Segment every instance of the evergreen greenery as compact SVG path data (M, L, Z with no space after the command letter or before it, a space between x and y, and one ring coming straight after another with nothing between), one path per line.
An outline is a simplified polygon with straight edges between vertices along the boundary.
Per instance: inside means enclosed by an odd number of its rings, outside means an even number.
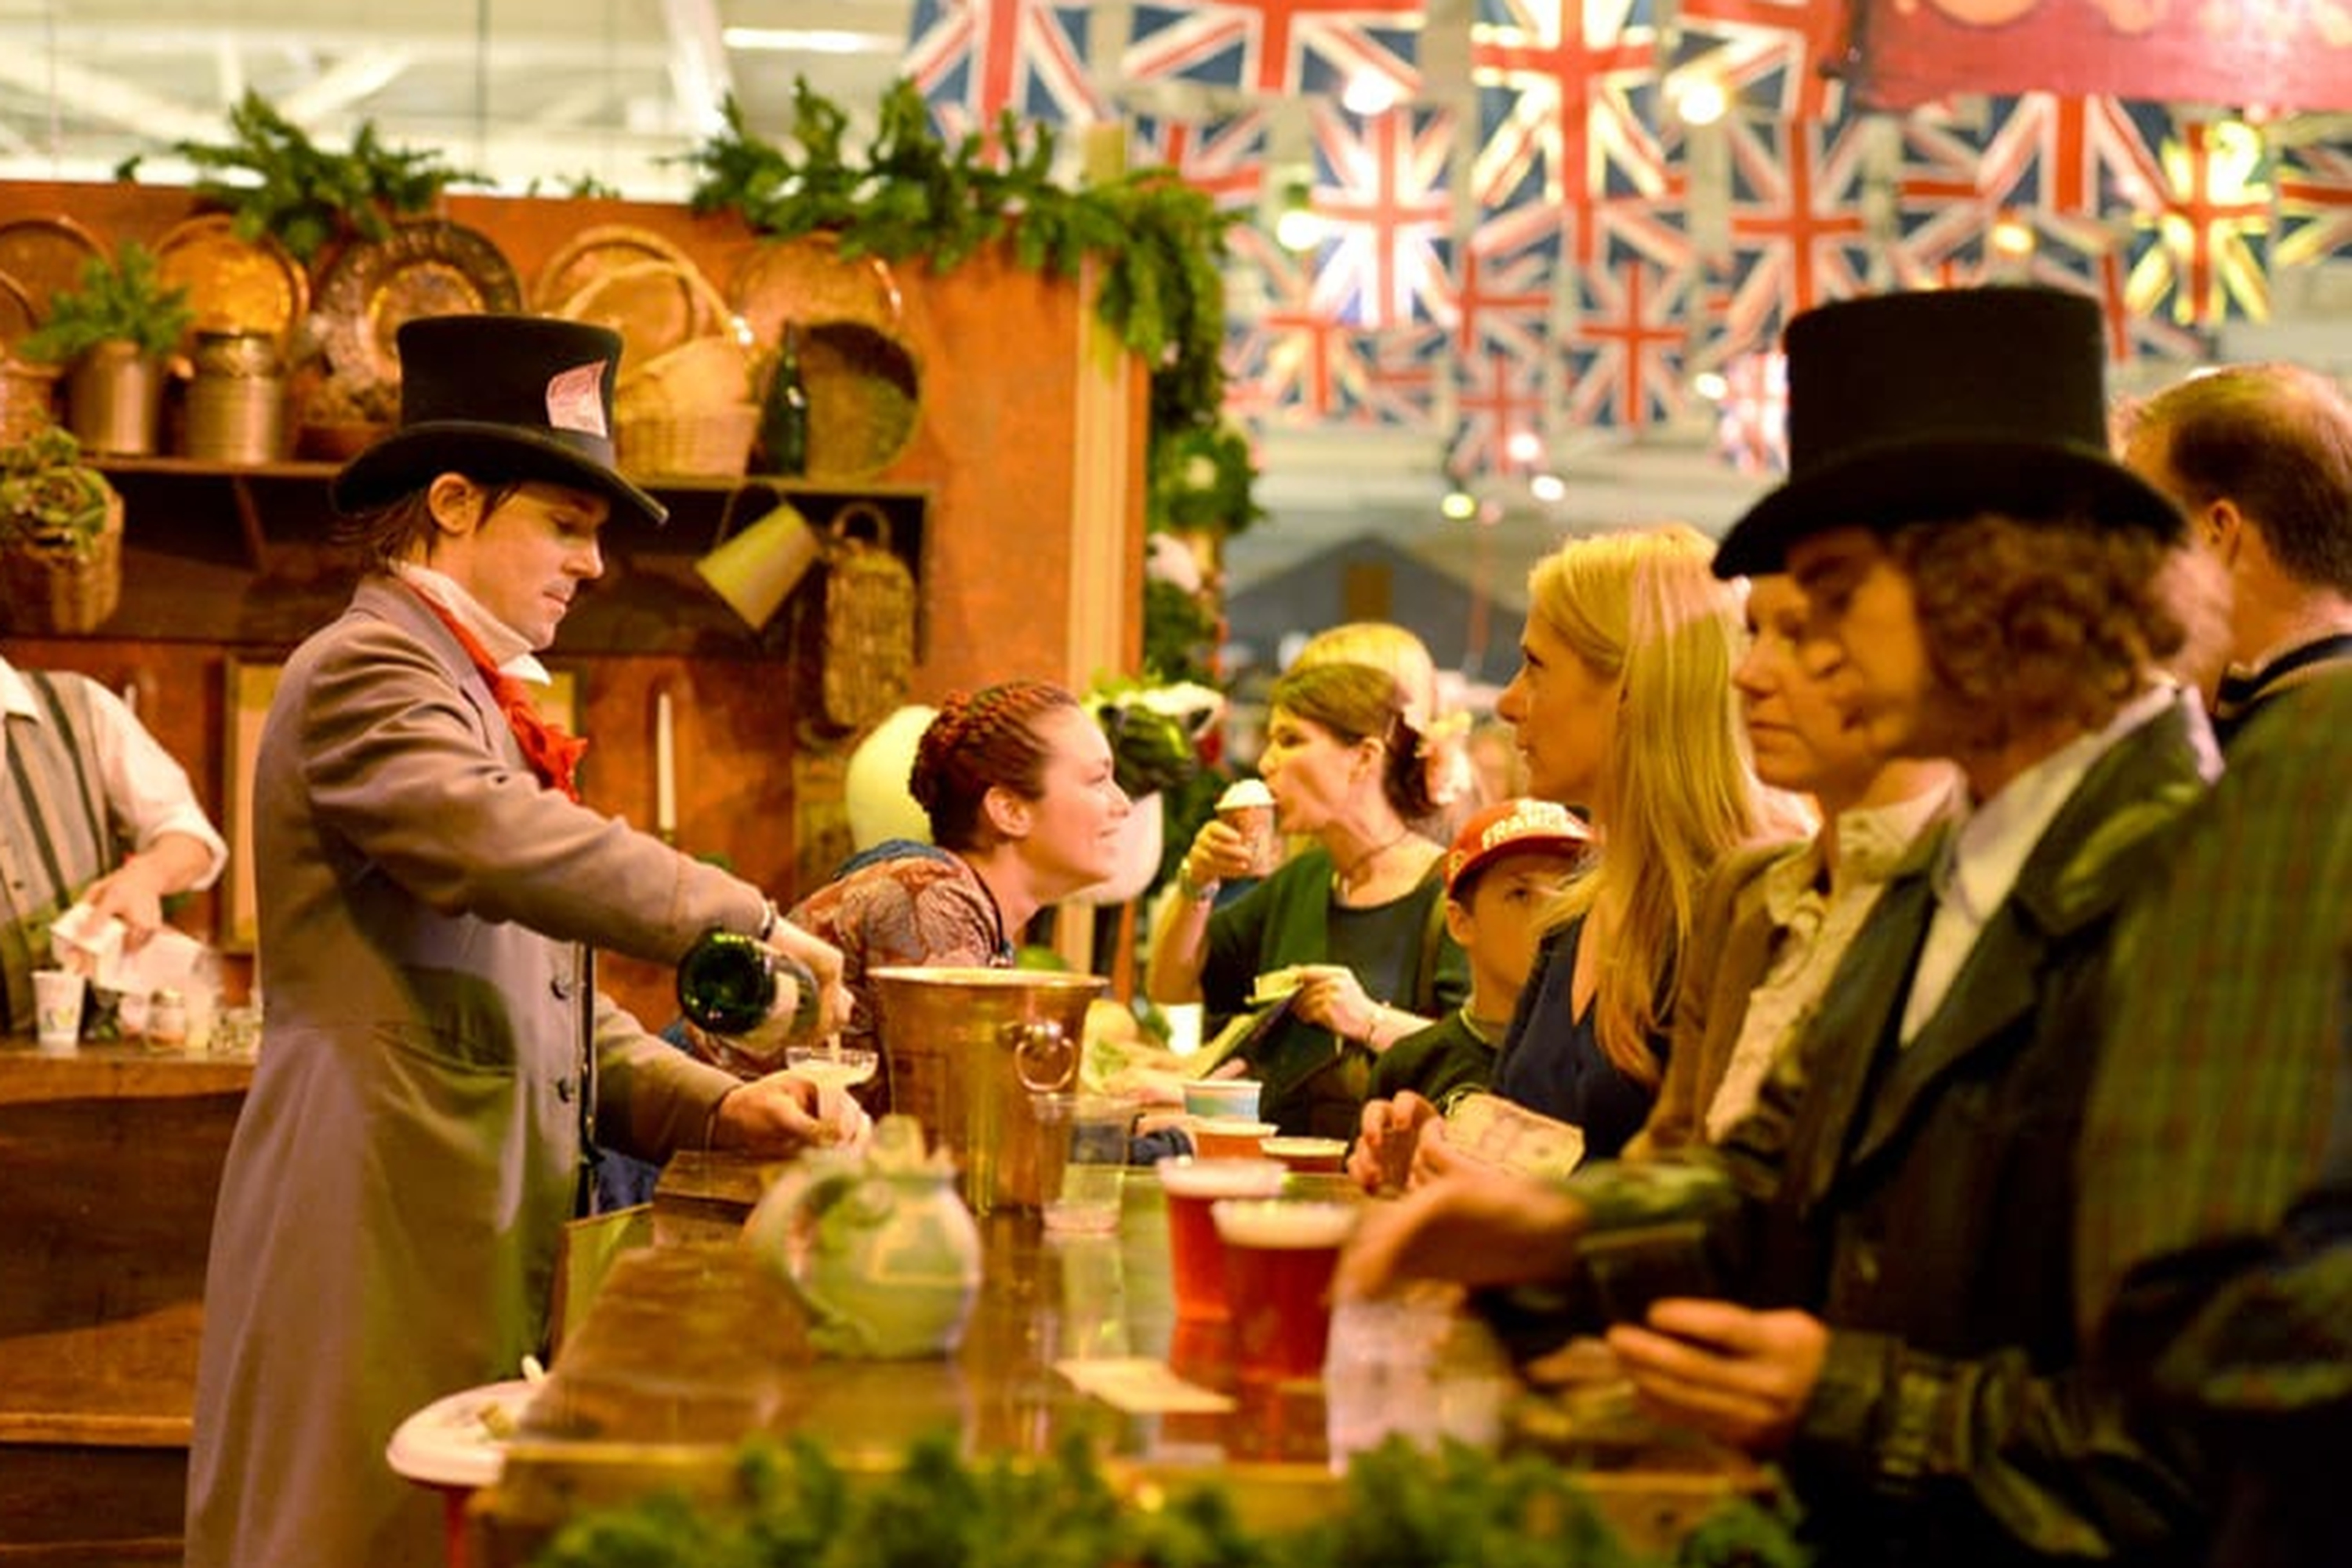
M84 264L79 287L53 294L44 323L19 342L17 352L27 359L61 363L75 360L100 343L117 341L133 342L143 355L160 356L173 350L194 318L184 287L164 288L155 253L135 241L122 243L112 260L95 256Z
M700 1505L671 1491L580 1517L562 1528L533 1568L976 1568L1003 1563L1033 1568L1801 1568L1809 1560L1786 1516L1742 1500L1720 1509L1667 1560L1634 1553L1607 1526L1570 1473L1538 1455L1492 1456L1455 1445L1429 1455L1396 1438L1350 1465L1341 1504L1328 1520L1281 1531L1245 1530L1228 1494L1212 1479L1192 1489L1123 1498L1080 1438L1046 1458L964 1460L949 1436L917 1443L898 1470L871 1479L849 1478L811 1440L751 1439L739 1455L730 1501Z
M1090 258L1103 269L1097 309L1126 347L1151 363L1154 434L1212 426L1223 404L1223 259L1230 216L1165 168L1143 169L1073 190L1055 183L1051 173L1056 143L1052 126L1024 123L1007 110L991 140L973 133L951 144L933 131L922 96L909 79L897 82L882 101L876 138L862 153L847 144L847 115L801 79L795 83L793 121L782 145L753 134L732 100L725 106L725 127L686 158L699 173L690 201L697 212L732 210L761 233L785 238L821 230L835 234L844 255L874 254L890 261L919 257L939 271L948 271L992 241L1009 237L1020 265L1069 277Z
M229 113L234 140L218 145L182 140L172 146L199 171L194 188L199 197L231 212L236 234L250 242L270 236L306 264L331 240L353 235L380 240L391 234L394 216L427 212L451 184L489 184L488 176L445 164L438 150L410 150L385 145L371 120L361 124L347 153L323 149L250 89ZM119 177L133 178L138 158L117 169Z

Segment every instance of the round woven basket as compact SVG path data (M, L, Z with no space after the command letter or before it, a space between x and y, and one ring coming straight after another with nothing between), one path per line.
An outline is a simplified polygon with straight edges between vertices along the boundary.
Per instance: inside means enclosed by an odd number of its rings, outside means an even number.
M614 428L619 466L633 475L650 477L734 477L746 472L759 418L759 406L748 401L734 405L686 411L650 408L637 413L616 413Z
M0 598L5 598L10 629L24 635L86 633L98 629L118 608L121 590L124 507L121 496L109 486L104 522L87 550L76 550L19 538L0 551Z

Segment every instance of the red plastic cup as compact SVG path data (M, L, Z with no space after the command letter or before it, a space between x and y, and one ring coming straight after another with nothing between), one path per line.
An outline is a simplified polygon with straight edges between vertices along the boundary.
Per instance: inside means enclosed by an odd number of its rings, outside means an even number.
M1281 1190L1286 1169L1277 1162L1260 1159L1206 1159L1174 1157L1159 1161L1156 1169L1165 1194L1168 1217L1172 1290L1179 1321L1224 1321L1232 1316L1226 1297L1224 1250L1210 1209L1219 1200L1271 1197Z
M1358 1205L1278 1199L1226 1199L1212 1205L1212 1217L1224 1249L1226 1291L1233 1311L1235 1380L1244 1388L1319 1377L1328 1346L1332 1284L1339 1255L1361 1212Z

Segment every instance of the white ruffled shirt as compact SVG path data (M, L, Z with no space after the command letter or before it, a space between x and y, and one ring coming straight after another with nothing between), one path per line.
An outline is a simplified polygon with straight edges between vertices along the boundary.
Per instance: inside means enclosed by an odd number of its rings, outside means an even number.
M1824 868L1824 841L1817 837L1800 852L1770 866L1762 879L1765 907L1777 933L1768 971L1752 994L1724 1075L1705 1113L1706 1137L1717 1143L1753 1109L1766 1078L1785 1049L1812 1019L1850 943L1869 918L1886 886L1927 826L1956 807L1959 785L1950 781L1910 799L1841 813L1836 821L1837 863Z
M421 564L403 562L393 563L392 572L445 609L475 637L499 672L540 686L551 685L553 678L534 654L526 638L495 616L450 576Z

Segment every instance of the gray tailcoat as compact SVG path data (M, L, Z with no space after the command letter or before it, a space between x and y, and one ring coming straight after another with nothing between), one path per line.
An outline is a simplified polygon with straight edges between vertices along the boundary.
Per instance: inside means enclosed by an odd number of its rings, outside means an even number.
M254 1080L226 1162L209 1259L191 1468L189 1568L439 1563L437 1505L386 1468L384 1444L404 1415L449 1392L516 1374L522 1355L541 1349L559 1237L579 1193L587 1106L598 1141L656 1160L702 1140L710 1110L734 1079L667 1048L592 987L590 945L669 963L706 928L756 931L766 909L760 890L539 784L483 679L447 630L404 584L372 577L338 620L305 642L289 663L259 742L254 816L265 1028Z

